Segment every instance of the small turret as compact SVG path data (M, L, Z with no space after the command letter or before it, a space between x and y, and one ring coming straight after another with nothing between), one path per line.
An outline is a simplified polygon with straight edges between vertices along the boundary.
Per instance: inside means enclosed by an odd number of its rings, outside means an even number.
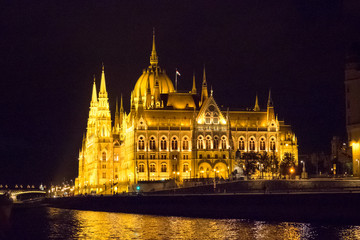
M208 92L206 78L206 74L205 67L204 65L203 75L202 90L201 94L201 98L200 105L202 105L208 97Z
M255 105L253 110L256 111L260 111L260 108L258 102L258 94L256 93Z
M195 75L195 71L193 74L193 84L191 92L192 94L196 94L197 90L196 90Z
M269 124L271 121L275 121L275 116L273 102L271 96L271 90L269 90L269 93L267 105L267 119Z

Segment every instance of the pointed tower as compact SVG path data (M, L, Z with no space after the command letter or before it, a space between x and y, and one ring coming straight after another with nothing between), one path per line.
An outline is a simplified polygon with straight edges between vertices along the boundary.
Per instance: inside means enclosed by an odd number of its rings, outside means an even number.
M206 74L205 67L204 65L203 76L202 89L201 96L200 107L203 104L208 97L208 92L206 78Z
M269 124L270 122L275 120L275 116L273 103L271 95L271 90L270 88L269 93L267 105L267 118Z
M195 71L193 74L193 84L191 92L192 94L196 94L197 90L196 90L195 75Z
M124 113L123 102L123 95L121 94L120 109L119 118L120 124L120 128L124 127L123 126Z
M94 79L92 92L92 96L90 104L89 116L87 126L87 137L89 137L95 134L96 128L95 130L96 121L98 110L98 102L96 90L95 76L94 74Z
M150 62L151 66L155 66L153 65L157 66L158 64L158 58L155 45L155 28L153 28L153 37L152 50L150 58Z
M258 102L258 94L256 93L255 105L253 109L255 111L260 111L260 108Z
M111 129L111 118L108 99L108 94L106 90L105 74L104 69L104 65L102 65L102 69L101 80L99 95L98 102L99 100L98 106L98 110L97 127L98 127L97 131L98 137L106 138L110 137Z

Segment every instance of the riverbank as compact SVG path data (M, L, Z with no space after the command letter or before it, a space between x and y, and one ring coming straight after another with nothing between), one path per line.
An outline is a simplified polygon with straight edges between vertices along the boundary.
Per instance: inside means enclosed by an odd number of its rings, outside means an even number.
M270 194L266 193L216 194L205 194L139 195L97 196L89 196L61 198L50 198L46 200L52 207L83 210L145 214L175 216L216 218L227 218L275 221L316 222L324 222L340 224L344 224L349 223L353 224L360 223L360 207L358 203L360 202L360 193L303 193L274 193Z

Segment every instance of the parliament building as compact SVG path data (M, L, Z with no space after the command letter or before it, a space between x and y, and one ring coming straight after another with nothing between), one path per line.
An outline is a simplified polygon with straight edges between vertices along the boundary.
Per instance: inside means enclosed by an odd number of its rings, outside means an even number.
M87 127L79 154L79 172L75 184L77 194L130 192L136 191L136 187L139 182L156 182L176 179L178 183L204 178L215 178L228 179L237 167L236 153L255 152L262 154L266 152L274 154L281 160L285 153L291 153L298 162L298 152L297 139L290 126L279 120L275 112L270 92L266 109L261 109L256 95L254 107L250 110L233 110L220 108L213 95L213 90L209 91L204 67L201 88L197 90L194 76L192 90L185 92L178 92L164 69L160 68L155 45L155 35L153 35L152 51L150 58L150 65L144 70L137 81L131 94L131 107L128 113L124 112L122 96L120 104L116 103L113 123L106 86L104 66L102 72L99 93L94 80Z

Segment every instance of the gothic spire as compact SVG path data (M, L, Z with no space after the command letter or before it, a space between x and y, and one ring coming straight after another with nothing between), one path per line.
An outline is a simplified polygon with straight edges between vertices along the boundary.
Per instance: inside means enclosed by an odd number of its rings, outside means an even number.
M97 98L96 87L95 78L95 74L94 76L93 89L92 93L92 97L91 102L97 102Z
M256 111L260 111L260 108L258 102L258 94L256 93L255 105L253 110Z
M102 68L101 81L100 89L99 96L100 94L102 95L104 94L105 96L107 92L106 91L105 77L104 68L104 64L102 64Z
M158 59L156 51L155 42L155 28L153 28L153 37L152 50L150 58L150 63L153 67L153 65L157 65L158 63Z
M195 71L193 74L193 82L192 91L190 91L194 94L196 94L196 89L195 76Z
M267 105L269 107L273 107L273 102L271 96L271 90L270 88L269 93Z

